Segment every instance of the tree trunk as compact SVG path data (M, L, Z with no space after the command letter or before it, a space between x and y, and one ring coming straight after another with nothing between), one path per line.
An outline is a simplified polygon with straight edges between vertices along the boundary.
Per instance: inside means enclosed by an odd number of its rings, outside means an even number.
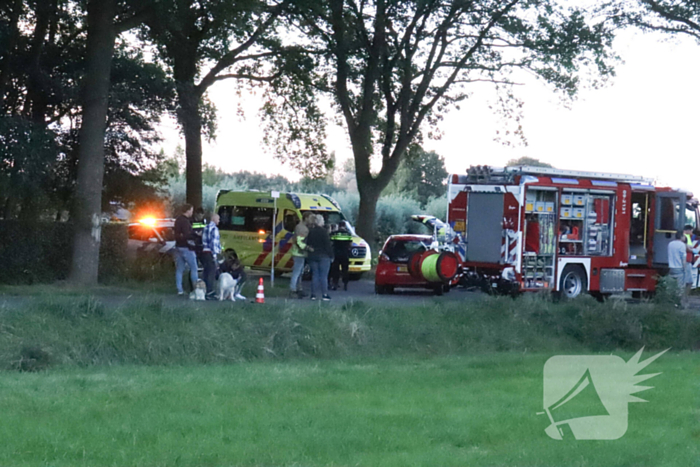
M370 154L366 151L355 149L356 177L358 189L360 196L359 210L356 228L358 234L369 243L374 250L377 246L378 239L375 232L376 206L379 198L382 192L388 185L396 171L403 153L390 159L384 161L382 169L377 176L373 176L370 171Z
M89 285L97 283L98 275L101 228L101 200L104 172L104 143L109 94L111 65L115 47L116 31L114 23L116 7L115 0L90 0L87 7L88 38L87 43L86 71L83 87L83 106L82 123L79 136L78 169L74 204L72 217L74 221L73 254L70 281L74 283Z
M376 234L374 225L376 216L376 208L379 195L375 195L361 194L360 197L359 209L356 228L358 235L368 242L374 250L378 242L377 241Z
M199 107L200 97L198 92L191 85L179 87L179 98L180 104L179 119L182 126L185 139L186 171L186 202L196 207L202 207L202 122Z
M375 231L376 206L383 187L378 187L377 180L371 175L368 164L365 170L356 170L356 177L358 189L360 196L359 209L356 224L356 230L359 236L368 242L373 250L375 249L377 242ZM356 165L358 162L356 156Z

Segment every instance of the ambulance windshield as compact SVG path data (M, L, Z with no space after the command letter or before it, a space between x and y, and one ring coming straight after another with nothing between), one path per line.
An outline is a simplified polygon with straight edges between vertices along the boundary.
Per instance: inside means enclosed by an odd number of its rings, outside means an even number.
M356 236L356 233L353 226L346 220L342 212L338 211L328 211L311 210L303 211L302 212L304 215L307 211L317 215L322 215L324 219L324 226L330 226L335 224L344 223L351 235Z

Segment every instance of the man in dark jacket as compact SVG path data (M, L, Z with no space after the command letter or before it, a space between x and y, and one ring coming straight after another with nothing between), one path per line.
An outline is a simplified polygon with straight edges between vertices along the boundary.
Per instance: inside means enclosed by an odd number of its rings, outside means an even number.
M309 251L307 259L312 273L311 299L315 301L317 292L322 292L322 300L329 301L330 297L328 294L328 277L331 263L333 259L333 249L328 232L324 226L324 218L320 215L315 215L315 226L309 230L309 233L306 239L306 244Z
M207 224L204 219L205 215L204 208L199 207L194 210L192 218L192 230L194 242L194 250L197 257L201 262L201 256L203 249L203 236L204 230Z
M176 218L174 229L175 238L176 272L176 284L178 295L184 295L182 280L185 268L189 266L190 272L190 277L193 287L198 279L198 275L197 260L194 251L195 246L191 222L191 218L193 214L193 208L190 204L185 204L182 210L182 214Z
M344 286L344 290L347 290L349 279L349 252L352 241L352 236L342 220L331 233L331 240L334 252L334 260L331 266L330 277L330 286L331 290L337 290L342 271L342 278Z

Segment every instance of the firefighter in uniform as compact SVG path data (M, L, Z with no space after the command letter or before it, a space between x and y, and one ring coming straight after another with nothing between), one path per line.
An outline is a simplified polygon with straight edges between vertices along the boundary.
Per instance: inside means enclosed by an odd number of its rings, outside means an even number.
M334 260L331 265L330 274L330 290L337 290L339 283L342 267L342 278L344 286L344 290L347 290L349 279L349 253L352 242L352 235L342 221L336 229L332 231L330 236L334 252Z

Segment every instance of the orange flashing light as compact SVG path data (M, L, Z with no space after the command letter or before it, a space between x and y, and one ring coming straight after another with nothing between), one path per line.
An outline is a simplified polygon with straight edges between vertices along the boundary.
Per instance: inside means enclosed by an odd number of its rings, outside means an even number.
M261 229L261 230L258 231L258 234L263 235L267 232L266 231Z
M138 222L144 225L152 227L155 226L156 222L156 219L153 217L145 217L141 219Z

